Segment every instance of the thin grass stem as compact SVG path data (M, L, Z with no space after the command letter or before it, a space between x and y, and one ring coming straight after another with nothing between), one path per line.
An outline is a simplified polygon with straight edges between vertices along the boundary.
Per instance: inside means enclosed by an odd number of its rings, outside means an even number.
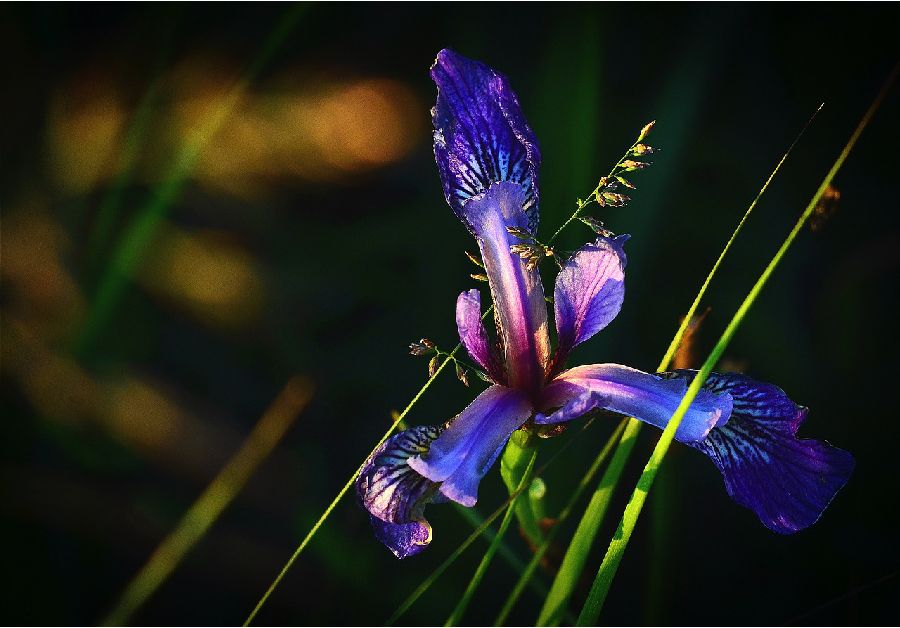
M247 626L251 623L297 559L315 535L318 530L344 496L350 489L357 477L364 467L366 462L379 446L387 440L396 428L405 418L413 407L452 360L448 359L443 361L416 394L410 402L398 416L349 479L344 485L307 534L247 617L243 625ZM448 355L453 356L463 347L458 343Z
M557 517L555 524L547 533L541 545L533 555L527 566L526 565L495 621L493 626L499 626L503 625L526 587L534 582L533 577L544 556L550 547L557 533L573 511L578 500L587 488L600 468L605 462L622 435L627 419L623 419L616 428L587 471L582 478L566 505Z
M510 501L495 537L485 553L467 587L455 608L445 623L444 627L456 626L462 618L471 600L490 564L512 520L515 504L526 487L530 485L532 478L532 472L537 456L537 450L535 449L516 490L516 497Z
M610 500L633 449L638 434L643 424L633 417L628 419L626 426L612 459L587 507L561 565L538 617L537 626L554 626L559 624L582 573L593 542L605 517ZM823 106L821 104L807 121L783 155L741 218L706 277L659 363L657 371L665 371L670 365L715 275L749 217L796 145Z
M297 376L289 381L257 423L242 445L156 549L145 564L127 586L113 609L103 621L104 626L124 625L174 571L185 556L204 535L241 490L263 460L270 454L311 398L313 386L304 378Z
M498 554L505 560L515 573L522 574L526 568L526 564L512 549L505 541L501 541L498 548ZM475 508L468 508L458 504L454 503L455 509L460 516L464 519L476 530L484 521L484 517L479 514ZM545 597L549 590L546 584L537 580L532 578L529 583L534 593L541 598ZM497 534L489 528L486 528L482 535L488 544L492 543Z
M696 375L656 445L640 477L598 571L577 622L579 626L595 625L644 503L660 465L689 406L700 390L707 377L726 349L748 312L782 259L814 211L862 133L879 107L890 88L900 67L899 63L892 71L878 95L862 118L791 231L765 268L730 321L725 330Z
M469 536L403 601L385 623L386 626L391 626L400 618L463 553L471 544L475 542L508 507L521 492L517 491L512 494L494 511L487 517L481 525L472 532Z

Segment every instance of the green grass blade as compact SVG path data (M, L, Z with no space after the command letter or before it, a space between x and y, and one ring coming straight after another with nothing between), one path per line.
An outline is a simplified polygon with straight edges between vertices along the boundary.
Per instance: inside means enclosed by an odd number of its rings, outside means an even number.
M208 530L243 487L261 462L268 456L308 402L312 394L311 385L300 376L290 380L253 429L244 443L189 509L173 530L160 544L123 592L115 607L103 621L103 625L124 625L170 575L188 552Z
M546 626L558 625L583 571L586 560L599 528L603 521L609 501L631 453L642 423L632 418L628 421L615 453L585 511L555 579L538 617L537 625ZM749 217L799 140L822 107L821 104L803 127L779 161L745 212L710 270L677 330L658 366L657 371L663 371L668 368L715 275Z
M526 587L534 583L533 576L542 559L550 547L557 533L573 511L578 500L590 484L596 474L609 456L614 446L619 442L626 424L626 419L619 424L582 478L566 505L557 518L556 525L549 530L541 545L533 555L527 566L523 569L520 577L507 599L494 623L495 627L503 625Z
M568 601L574 591L581 576L590 549L605 515L612 493L633 448L641 423L633 418L628 418L610 463L603 475L585 510L566 552L563 561L539 614L536 625L541 626L555 626L561 623L566 612Z
M498 547L498 553L509 565L516 573L522 574L527 568L526 563L518 556L515 553L505 541L501 541ZM484 518L479 514L475 508L468 508L454 502L455 509L474 529L478 529L484 522ZM542 598L546 596L549 590L545 584L535 579L530 579L529 584L536 595ZM486 540L488 544L492 543L496 537L496 533L489 528L482 531L482 537Z
M719 360L754 302L789 248L816 208L824 194L887 93L898 71L899 65L894 68L879 94L863 117L793 228L766 267L747 295L697 374L661 436L646 466L628 503L618 528L609 546L578 619L577 626L595 625L613 580L656 474L684 415L714 366Z
M530 460L515 492L516 496L510 501L495 537L479 564L463 595L445 623L445 627L454 626L459 623L490 564L507 529L512 520L516 502L520 498L525 487L529 486L532 478L532 472L537 456L537 450L534 449Z
M267 39L259 52L206 123L191 136L174 161L164 183L154 191L152 198L143 206L118 243L94 293L85 324L74 342L74 353L84 356L107 325L136 268L148 250L170 208L181 192L208 142L231 114L248 87L289 34L307 8L306 4L297 4L290 8Z
M364 467L366 461L379 446L386 441L436 379L452 360L446 359L439 366L433 374L429 377L410 402L398 416L347 481L304 538L247 617L243 625L247 626L252 623L256 616L300 555L340 501L353 485L357 477ZM453 356L463 347L458 343L448 355ZM488 309L486 316L492 309Z

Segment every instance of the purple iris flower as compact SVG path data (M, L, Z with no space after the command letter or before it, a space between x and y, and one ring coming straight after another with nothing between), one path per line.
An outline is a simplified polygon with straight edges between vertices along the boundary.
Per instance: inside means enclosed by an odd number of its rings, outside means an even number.
M627 415L664 429L695 375L690 371L653 374L616 364L596 364L564 369L570 351L607 326L619 312L624 298L625 242L629 236L601 237L578 250L566 261L555 280L553 305L557 339L555 351L551 349L546 300L539 272L509 248L521 241L509 231L535 233L538 223L540 153L534 136L505 77L485 65L443 49L430 70L439 92L433 112L435 157L448 204L477 240L494 302L498 342L492 343L482 322L481 294L473 288L457 298L456 319L461 343L493 384L445 426L418 426L391 437L373 453L356 482L357 496L370 514L376 536L400 559L420 552L431 541L431 528L422 513L426 503L452 500L469 507L476 503L479 482L493 465L513 432L525 424L553 424L571 421L599 408ZM712 374L686 413L674 438L708 455L723 476L730 497L755 512L764 525L779 533L793 533L814 523L849 477L854 465L852 455L825 442L795 437L808 411L792 402L780 388L737 374Z

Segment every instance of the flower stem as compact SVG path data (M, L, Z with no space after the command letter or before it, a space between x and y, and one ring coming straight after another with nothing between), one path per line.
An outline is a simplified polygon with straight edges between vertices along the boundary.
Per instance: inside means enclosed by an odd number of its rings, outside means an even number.
M615 444L619 441L626 424L626 419L622 419L581 480L564 508L557 517L555 524L546 535L538 549L533 555L530 561L521 574L519 579L507 599L493 625L498 626L503 625L527 585L531 582L536 569L551 545L557 533L573 511L577 502L603 464L609 456Z
M512 520L516 502L521 498L521 494L530 483L532 479L532 472L537 456L537 449L533 448L530 459L515 492L515 496L508 505L496 536L483 557L465 591L450 616L445 623L445 627L454 626L459 623L490 564L499 545Z

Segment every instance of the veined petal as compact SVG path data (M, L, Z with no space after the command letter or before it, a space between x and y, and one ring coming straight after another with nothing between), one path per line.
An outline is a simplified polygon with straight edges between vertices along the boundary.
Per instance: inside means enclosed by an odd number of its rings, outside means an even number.
M583 247L569 258L557 277L554 292L554 307L558 338L557 354L554 361L556 366L561 368L572 348L588 339L608 325L620 311L624 297L624 272L626 257L622 246L629 236L624 235L613 238L601 237L594 242Z
M426 425L408 429L389 438L371 455L356 480L355 487L360 501L370 514L384 521L392 523L404 523L418 519L424 506L423 500L434 492L434 484L414 471L408 464L409 458L425 453L442 432L444 428Z
M437 101L432 113L434 132L434 152L446 198L456 215L472 229L466 206L469 199L485 191L495 182L511 181L522 190L521 205L527 215L527 227L533 234L538 224L538 196L537 175L540 163L540 155L535 138L522 113L517 99L506 78L485 65L446 49L439 53L431 69L431 75L438 89Z
M426 452L433 441L439 437L444 428L430 426L418 426L394 435L388 439L370 456L355 482L356 493L360 502L372 516L376 535L399 557L418 552L408 544L426 538L425 528L430 541L430 527L423 516L424 506L431 501L436 489L436 485L413 470L407 463L410 457Z
M743 375L711 373L703 388L712 392L729 394L733 400L733 412L727 424L715 427L704 440L688 444L706 454L722 473L728 493L738 503L754 511L763 524L774 531L784 534L794 533L815 523L836 494L847 482L855 465L852 455L823 441L796 438L796 432L807 416L807 408L794 404L778 386L756 381ZM670 375L688 382L695 376L696 371L679 371Z
M508 227L526 228L526 217L521 208L523 193L520 187L508 182L495 183L487 190L469 200L466 206L471 227L477 238L493 298L496 318L502 340L509 387L535 392L542 386L549 357L549 339L547 331L547 309L540 276L536 269L529 270L519 255L510 252L510 245L522 242L508 232Z
M473 360L497 383L505 383L505 378L492 349L482 318L480 292L476 289L471 289L460 294L457 300L456 313L456 319L460 340Z
M544 424L564 422L577 418L593 409L604 409L628 415L663 429L668 423L686 392L688 384L682 379L668 379L617 364L596 364L576 367L563 372L545 388L541 402L541 408L559 408L547 415L537 414L534 422ZM675 439L689 444L704 439L713 427L728 420L733 408L730 395L701 390L690 406L676 432Z
M434 482L441 482L439 491L445 496L466 506L473 506L477 500L477 486L492 465L509 436L528 419L532 411L531 403L522 392L495 384L483 392L464 411L459 414L433 443L427 452L409 460L409 466L423 476Z

